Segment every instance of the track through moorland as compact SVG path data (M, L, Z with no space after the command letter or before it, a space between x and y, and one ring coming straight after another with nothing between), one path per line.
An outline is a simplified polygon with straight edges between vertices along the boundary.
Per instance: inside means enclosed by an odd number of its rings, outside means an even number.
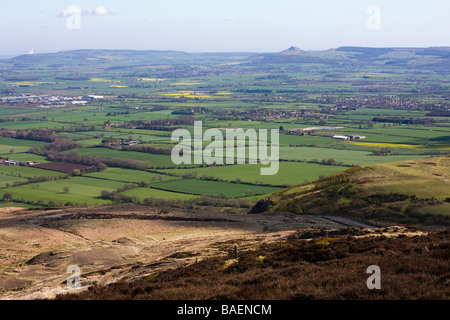
M348 227L350 219L344 223L318 216L296 215L288 213L248 215L200 211L196 212L174 207L161 214L161 208L135 205L109 205L105 206L80 208L64 208L48 210L0 209L0 279L1 299L34 299L51 298L58 294L72 291L66 287L67 269L70 265L80 266L82 286L84 290L94 284L107 284L122 280L133 280L154 274L161 271L197 262L210 257L216 257L226 254L236 246L240 251L259 246L264 243L283 240L298 230L313 227L336 229Z

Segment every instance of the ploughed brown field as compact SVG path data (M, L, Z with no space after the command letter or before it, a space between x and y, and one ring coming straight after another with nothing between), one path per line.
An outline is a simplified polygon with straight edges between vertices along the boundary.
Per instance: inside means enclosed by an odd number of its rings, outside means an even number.
M71 174L75 168L81 170L85 169L90 168L89 166L80 164L76 164L60 162L48 162L50 163L45 163L33 165L34 167L44 169L61 172L69 174Z

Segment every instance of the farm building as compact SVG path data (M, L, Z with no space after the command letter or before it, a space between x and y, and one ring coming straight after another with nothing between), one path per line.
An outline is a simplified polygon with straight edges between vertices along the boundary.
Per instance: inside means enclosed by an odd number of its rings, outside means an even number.
M72 101L72 104L77 105L84 105L88 103L87 101Z
M351 139L347 136L339 135L335 135L331 138L335 139L346 140Z
M348 140L358 140L367 138L365 136L353 135L347 135L349 136L341 135L335 135L331 138L335 139Z
M366 138L365 136L355 135L349 135L349 137L348 135L349 139L356 140L364 139Z
M5 165L10 166L15 166L20 164L20 162L18 161L11 160L7 160L3 162Z
M125 145L132 146L137 145L141 142L139 141L127 141L129 142L125 142L121 143L121 145Z
M103 99L104 97L105 96L93 95L88 95L87 98L88 99L92 100Z

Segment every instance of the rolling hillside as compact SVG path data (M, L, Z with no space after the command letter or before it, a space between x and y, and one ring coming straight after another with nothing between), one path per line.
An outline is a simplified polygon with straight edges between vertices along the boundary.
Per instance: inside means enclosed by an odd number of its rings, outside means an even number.
M450 156L435 157L416 160L355 167L345 171L331 175L325 178L284 189L257 203L250 213L263 212L288 212L301 214L336 215L344 215L365 220L385 221L410 224L441 225L450 225Z
M341 66L369 65L378 66L405 67L409 69L421 68L438 70L449 69L450 47L422 48L382 48L354 47L346 46L324 51L304 51L298 48L293 47L278 53L266 53L257 55L250 58L253 63L285 64L298 63L304 63L332 65L336 67Z
M133 67L142 67L147 64L162 65L168 64L185 65L193 63L201 65L226 63L275 64L288 64L297 63L330 65L335 67L346 66L360 66L365 65L399 67L405 67L409 69L432 69L440 72L449 68L450 64L450 47L412 48L389 48L355 47L348 46L319 51L306 51L293 46L280 52L266 53L239 52L207 53L194 53L179 51L137 50L72 50L53 53L44 53L29 55L22 55L7 59L0 59L0 67L4 69L12 69L19 70L23 68L48 68L52 70L71 71L66 67L75 65L90 70L100 68L105 68L110 71L126 70Z

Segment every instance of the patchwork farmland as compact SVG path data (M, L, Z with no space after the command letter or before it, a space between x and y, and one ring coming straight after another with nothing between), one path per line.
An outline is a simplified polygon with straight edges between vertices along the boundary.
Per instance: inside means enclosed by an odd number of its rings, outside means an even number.
M267 56L223 54L219 56L188 54L173 51L171 59L155 51L148 56L133 52L95 50L83 53L76 51L68 53L72 60L63 55L44 55L34 66L26 65L13 77L0 78L0 88L11 95L2 97L0 109L0 195L3 204L12 202L15 206L86 205L122 202L142 202L147 198L171 201L178 199L198 204L237 199L247 202L243 212L260 200L283 188L311 181L358 166L418 159L447 154L450 149L450 128L444 106L448 103L444 78L418 55L412 55L418 66L425 66L433 76L424 80L417 68L401 74L406 66L398 65L381 68L378 64L369 63L357 72L326 63L297 62L302 53L293 50ZM170 138L175 129L186 129L193 135L193 121L202 121L203 133L209 129L220 129L223 134L228 129L279 129L279 169L276 175L260 175L263 164L218 165L214 164L173 164L171 151L180 140ZM315 59L322 62L345 59L346 63L355 63L354 57L345 48L316 54ZM79 70L79 76L69 75L57 65L73 66ZM361 140L340 140L331 138L336 135L363 136ZM410 79L417 81L420 94L410 92ZM440 93L429 89L436 83L444 84ZM198 71L174 77L186 68ZM141 66L125 63L131 58L140 61ZM392 51L388 57L381 56L376 59L398 59ZM234 146L243 145L248 148L250 141L237 141ZM0 65L6 70L12 67L1 60ZM27 73L36 75L34 80L25 79ZM84 65L77 63L78 59L87 59ZM203 140L202 147L206 147L211 143ZM122 68L129 68L129 72L121 73Z

